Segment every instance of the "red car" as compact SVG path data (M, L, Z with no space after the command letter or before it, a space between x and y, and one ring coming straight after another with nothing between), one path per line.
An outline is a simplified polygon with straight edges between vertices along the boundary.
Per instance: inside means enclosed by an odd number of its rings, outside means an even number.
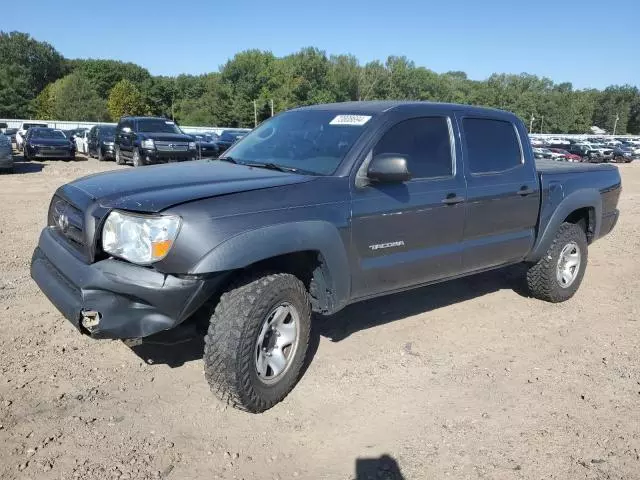
M583 161L582 160L582 159L579 155L573 154L569 152L566 150L558 148L549 148L550 151L557 153L563 154L568 161L579 162Z

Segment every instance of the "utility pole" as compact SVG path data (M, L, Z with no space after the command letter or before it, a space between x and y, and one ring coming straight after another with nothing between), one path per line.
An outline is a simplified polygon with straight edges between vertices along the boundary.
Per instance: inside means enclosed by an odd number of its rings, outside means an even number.
M532 133L533 121L534 123L535 118L532 112L531 116L529 130L530 133Z
M541 116L541 124L540 131L541 135L543 133L544 117L545 116Z
M257 127L257 107L256 100L253 101L254 111L254 127Z
M273 99L270 99L271 113L271 117L275 116L274 115L274 104Z
M616 113L616 117L615 119L613 131L613 135L615 136L618 122L619 120L619 115L620 114Z

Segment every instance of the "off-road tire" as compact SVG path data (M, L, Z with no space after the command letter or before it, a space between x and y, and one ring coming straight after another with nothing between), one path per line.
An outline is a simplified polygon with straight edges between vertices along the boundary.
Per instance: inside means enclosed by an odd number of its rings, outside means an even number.
M206 378L213 392L219 399L236 408L253 413L263 412L283 400L293 388L299 379L304 363L308 348L311 325L311 310L310 297L303 283L295 276L288 274L269 274L258 278L253 277L234 285L222 295L212 316L205 340L204 361ZM287 302L296 308L299 315L299 334L298 345L290 365L280 380L272 384L266 384L258 376L255 364L255 348L263 323L274 306L283 301Z
M560 226L552 243L547 251L539 261L530 267L527 273L527 282L530 294L536 298L554 303L564 302L572 297L578 289L584 276L588 258L588 251L587 238L584 231L578 224L564 223ZM557 279L556 275L559 258L563 248L571 242L575 242L580 250L581 259L577 276L569 287L563 288Z
M125 165L125 160L122 155L119 147L116 147L115 152L115 161L117 165Z

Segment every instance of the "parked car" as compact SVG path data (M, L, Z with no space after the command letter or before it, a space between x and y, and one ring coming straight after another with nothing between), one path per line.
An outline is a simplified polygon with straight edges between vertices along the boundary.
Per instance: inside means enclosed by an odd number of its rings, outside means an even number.
M284 112L262 123L215 162L195 162L134 171L113 171L76 180L56 190L31 265L31 275L46 295L72 324L90 337L140 339L194 320L213 310L204 343L204 371L214 393L234 407L260 413L280 401L291 391L301 374L308 348L312 313L333 314L353 302L521 262L528 264L527 283L532 296L551 302L563 302L576 294L585 273L589 245L610 232L617 222L621 179L616 166L533 161L525 125L513 113L461 105L387 101L345 103L304 107Z
M15 144L16 142L16 134L18 130L17 128L8 128L4 130L4 135L10 138L11 143Z
M631 147L621 146L616 146L613 151L613 157L612 161L619 163L628 163L632 162L635 158L640 158L640 155L634 153L633 149Z
M89 129L82 129L72 134L75 142L76 151L82 153L86 155L88 154L88 141Z
M0 133L0 171L12 171L14 166L12 151L12 147L10 137Z
M25 122L21 126L16 133L16 146L18 150L23 150L25 137L28 130L33 127L40 128L46 128L49 126L45 123L41 123Z
M221 154L246 135L247 131L231 130L224 130L221 134L217 141L218 154Z
M217 135L209 133L191 133L190 135L192 136L196 144L197 154L198 152L198 158L217 158L219 154L219 148L217 142L219 138Z
M538 147L534 147L533 149L534 155L536 158L548 158L548 159L552 158L552 156L551 152L547 149Z
M135 167L151 164L176 162L196 159L196 144L190 136L182 132L174 122L165 118L151 117L122 117L117 125L115 135L115 155L117 164L124 164L130 160Z
M553 160L565 160L565 158L563 154L555 152L551 149L547 148L541 148L540 150L542 151L545 157L545 158L549 158Z
M49 158L74 159L76 151L74 142L66 137L61 130L49 128L31 127L28 131L23 150L25 160L29 160L33 158Z
M115 159L115 151L114 147L116 126L106 125L99 125L91 128L88 134L87 144L88 156L91 157L95 157L100 161L111 159Z
M564 149L560 148L549 148L550 151L558 154L563 155L566 160L572 162L578 162L582 161L582 159L579 155L570 153L570 152Z

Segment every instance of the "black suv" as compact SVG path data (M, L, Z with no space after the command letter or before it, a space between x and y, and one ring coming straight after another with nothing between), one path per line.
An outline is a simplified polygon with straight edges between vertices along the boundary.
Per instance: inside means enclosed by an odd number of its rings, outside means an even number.
M196 159L196 145L192 137L183 133L174 122L165 118L151 117L122 117L117 125L115 135L115 158L117 164L124 164L130 161L136 167L149 164L174 162L192 160Z

